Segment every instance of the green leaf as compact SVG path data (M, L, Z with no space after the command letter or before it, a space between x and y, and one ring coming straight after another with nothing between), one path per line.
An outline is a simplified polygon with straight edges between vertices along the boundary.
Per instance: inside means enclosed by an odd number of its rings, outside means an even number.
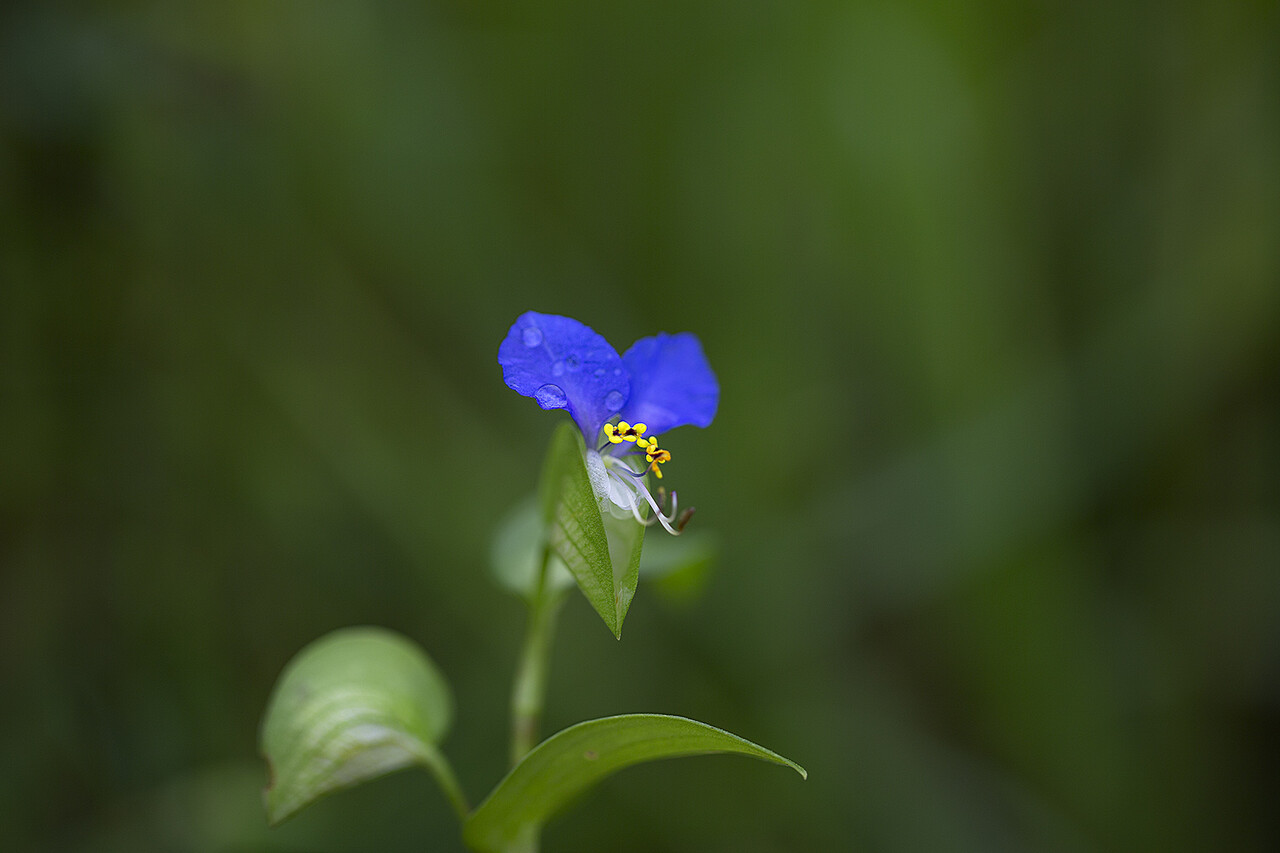
M535 748L508 774L463 824L464 840L476 850L498 853L536 836L542 825L565 804L610 774L635 764L656 759L711 753L738 753L790 767L807 779L806 771L790 760L728 732L685 718L661 715L639 714L604 718L581 723L559 732Z
M337 630L309 644L286 666L269 702L262 726L261 748L271 770L271 783L266 792L268 820L275 825L326 794L417 763L432 771L461 815L468 810L448 765L435 746L449 728L454 704L447 683L420 647L398 634L381 628L365 627Z
M564 563L584 594L615 637L620 637L622 624L636 589L644 528L632 519L616 519L611 515L602 516L584 461L585 448L580 433L571 423L564 423L554 433L543 468L540 486L540 500L549 543L553 551Z
M518 503L501 521L495 533L490 555L491 572L501 586L529 600L536 594L538 575L546 544L546 528L538 502L532 496ZM546 581L548 590L558 591L574 585L575 580L559 557L553 554L549 561Z

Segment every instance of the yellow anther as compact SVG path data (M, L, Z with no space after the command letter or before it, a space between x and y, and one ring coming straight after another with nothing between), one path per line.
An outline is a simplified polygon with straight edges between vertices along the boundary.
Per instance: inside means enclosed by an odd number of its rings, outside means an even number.
M646 430L646 425L642 423L632 425L620 420L617 425L605 424L603 430L609 442L615 444L625 441L638 443L642 448L647 445L641 437Z
M663 475L659 465L664 464L670 461L672 457L670 452L664 449L659 449L657 436L647 440L645 444L641 445L646 451L646 457L649 464L648 470L653 472L658 479L662 479Z

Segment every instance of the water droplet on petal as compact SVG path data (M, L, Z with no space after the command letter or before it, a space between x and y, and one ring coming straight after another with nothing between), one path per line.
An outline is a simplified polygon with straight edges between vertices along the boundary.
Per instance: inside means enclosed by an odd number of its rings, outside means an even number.
M554 384L544 384L536 390L534 395L535 399L543 409L561 408L565 406L567 399L565 392L558 386Z
M522 334L522 339L525 345L529 347L537 347L543 342L543 334L541 330L535 327L530 326L523 329Z
M623 372L621 368L615 368L612 373L616 376L620 376Z
M594 376L597 378L603 377L606 373L606 370L603 368L597 368L594 372Z
M562 376L565 370L565 363L562 361L555 361L552 366L552 372L554 376Z
M605 407L611 412L620 410L625 400L623 394L616 390L608 393L604 400Z

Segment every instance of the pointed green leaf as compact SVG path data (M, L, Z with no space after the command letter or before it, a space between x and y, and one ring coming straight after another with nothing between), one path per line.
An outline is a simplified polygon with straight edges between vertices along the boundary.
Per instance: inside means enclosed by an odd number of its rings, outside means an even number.
M544 464L540 486L540 498L549 544L573 576L579 587L615 637L620 637L622 624L636 588L644 528L632 519L616 519L609 515L602 516L584 461L585 449L581 435L571 423L564 423L555 432Z
M459 813L467 811L449 766L435 746L452 722L453 702L449 687L428 657L412 641L385 629L366 627L337 630L309 644L286 666L269 702L262 726L261 748L271 770L271 783L265 794L269 821L277 824L326 794L416 763L432 771Z
M604 718L577 724L554 735L530 752L500 783L466 820L463 830L465 842L477 850L496 853L535 836L543 824L566 803L611 774L634 764L657 759L711 753L738 753L790 767L807 779L807 772L792 761L730 733L690 719L661 715L638 714Z

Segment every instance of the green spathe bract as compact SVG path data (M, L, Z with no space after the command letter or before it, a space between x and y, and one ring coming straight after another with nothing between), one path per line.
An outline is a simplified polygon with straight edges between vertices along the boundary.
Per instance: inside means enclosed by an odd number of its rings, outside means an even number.
M544 463L540 487L540 501L547 530L547 543L567 567L585 596L616 638L620 636L623 622L637 587L644 528L630 519L618 519L602 514L584 462L585 448L580 434L570 423L562 423L554 434Z
M807 779L807 771L790 760L735 735L691 719L665 715L639 714L604 718L577 724L552 736L527 755L473 812L464 825L464 838L469 846L485 853L496 853L515 848L537 834L544 822L569 801L609 775L635 764L658 759L713 753L736 753L790 767Z

